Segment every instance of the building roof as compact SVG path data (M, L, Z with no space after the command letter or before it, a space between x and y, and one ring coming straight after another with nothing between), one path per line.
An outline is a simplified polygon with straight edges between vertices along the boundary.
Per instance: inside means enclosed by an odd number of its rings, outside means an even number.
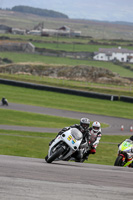
M133 53L133 50L126 49L124 48L119 47L117 48L99 48L99 52L96 53L100 53L111 54L114 53Z
M70 31L70 28L67 26L65 25L61 27L57 30L61 30Z

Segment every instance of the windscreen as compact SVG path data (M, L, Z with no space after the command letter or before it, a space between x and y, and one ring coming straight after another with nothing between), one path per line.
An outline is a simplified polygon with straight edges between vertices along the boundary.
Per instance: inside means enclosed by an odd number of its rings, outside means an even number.
M83 139L82 138L82 133L76 128L72 128L71 131L72 136L77 140Z
M133 144L133 141L129 139L126 139L125 142L127 142L131 144Z

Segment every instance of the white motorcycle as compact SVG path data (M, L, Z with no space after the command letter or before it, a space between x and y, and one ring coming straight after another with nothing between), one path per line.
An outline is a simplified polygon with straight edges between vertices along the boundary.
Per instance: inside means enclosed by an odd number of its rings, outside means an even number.
M52 163L50 162L62 160L68 161L77 150L79 150L79 148L81 144L83 137L82 133L76 128L70 128L70 129L66 131L60 135L57 136L57 137L50 146L48 151L48 155L45 158L45 159L47 163Z
M57 137L50 146L48 151L48 155L45 157L45 161L48 163L50 163L54 161L58 161L60 160L67 161L72 160L76 161L75 157L74 155L77 151L78 153L79 161L76 162L85 162L83 161L87 159L82 156L84 156L86 152L88 152L91 148L92 143L96 140L96 136L92 134L90 134L89 139L89 141L84 141L84 143L82 142L83 138L83 136L81 132L76 128L71 128L60 135L57 136Z

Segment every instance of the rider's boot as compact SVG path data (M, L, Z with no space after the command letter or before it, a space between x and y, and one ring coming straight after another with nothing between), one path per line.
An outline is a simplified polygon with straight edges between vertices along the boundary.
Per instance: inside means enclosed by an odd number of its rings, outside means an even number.
M73 155L75 159L75 162L82 162L83 154L81 150L77 150L79 151L76 151Z
M76 157L75 162L82 162L82 163L86 160L88 160L88 157L90 153L90 151L87 151L87 152L83 154L83 153L79 151L78 155Z
M83 158L84 162L86 159L87 161L90 153L90 150L88 151L85 153L84 153Z

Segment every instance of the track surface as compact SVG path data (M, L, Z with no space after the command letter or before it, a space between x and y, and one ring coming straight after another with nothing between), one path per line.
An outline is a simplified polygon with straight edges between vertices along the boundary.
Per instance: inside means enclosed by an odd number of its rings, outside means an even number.
M111 166L97 165L85 163L63 162L54 162L51 164L46 163L43 159L27 158L11 156L6 156L0 155L0 200L42 200L46 199L55 200L98 200L119 200L132 199L133 195L133 168L124 168ZM102 116L76 112L62 110L46 108L16 104L11 104L7 107L0 107L6 109L12 109L31 112L60 116L78 119L82 117L88 117L91 121L97 120L101 122L108 123L111 127L103 129L103 134L117 134L115 135L124 134L131 135L129 128L132 124L132 120L119 118ZM42 129L33 127L29 128L30 127L8 126L0 125L0 129L8 129L36 131L50 132L59 131L54 129ZM122 123L125 127L125 132L120 131L120 126Z
M109 166L97 165L84 163L64 162L54 162L51 164L46 163L43 159L24 158L20 157L6 156L0 156L0 200L42 200L46 199L55 200L94 200L119 200L132 199L133 195L133 183L132 179L133 175L133 170L129 168L124 168Z
M7 109L22 111L38 113L42 114L58 116L72 118L81 120L79 119L83 117L87 117L92 121L96 121L96 120L103 123L109 124L109 128L105 128L102 130L103 134L114 135L131 135L130 128L130 126L133 126L133 120L131 119L127 119L114 117L99 115L85 113L79 112L70 111L58 109L54 109L43 107L26 105L22 104L16 104L10 103L10 105L8 107L4 106L0 106L0 108ZM59 129L55 129L54 127L49 129L50 128L44 128L28 127L10 126L8 126L0 125L0 129L25 130L29 131L46 132L58 132L62 127ZM124 127L124 131L121 131L121 125L125 126Z

